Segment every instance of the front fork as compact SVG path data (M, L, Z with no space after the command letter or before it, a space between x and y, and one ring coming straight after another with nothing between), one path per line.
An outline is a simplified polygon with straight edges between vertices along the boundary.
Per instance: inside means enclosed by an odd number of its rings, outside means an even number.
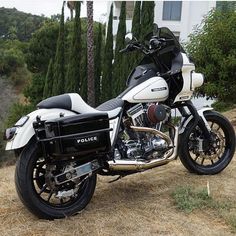
M186 117L186 120L183 122L180 133L184 132L185 129L190 121L193 120L193 123L190 128L192 129L198 125L199 127L203 132L204 137L209 140L211 141L212 137L211 133L211 129L207 121L204 116L204 111L208 110L212 110L212 108L208 108L197 111L197 110L191 101L186 101L186 102L179 104L176 106L183 117ZM189 113L186 112L185 107L187 107L190 112L191 115L189 117Z

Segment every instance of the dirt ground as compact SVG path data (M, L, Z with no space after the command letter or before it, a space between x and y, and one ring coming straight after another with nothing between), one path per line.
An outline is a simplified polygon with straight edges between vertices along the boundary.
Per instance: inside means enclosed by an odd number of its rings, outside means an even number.
M236 154L231 163L224 171L217 175L213 176L199 176L189 173L182 165L179 160L158 168L124 178L114 183L109 184L110 177L99 177L97 187L93 199L83 212L75 216L65 219L52 221L40 220L26 210L18 198L14 186L14 166L7 167L0 169L0 235L103 235L138 235L142 236L149 235L220 235L235 235L224 219L219 215L217 211L208 209L200 210L195 210L191 213L186 213L177 209L171 194L177 186L189 185L195 188L204 188L209 180L211 194L214 199L236 202ZM236 109L225 113L236 127Z

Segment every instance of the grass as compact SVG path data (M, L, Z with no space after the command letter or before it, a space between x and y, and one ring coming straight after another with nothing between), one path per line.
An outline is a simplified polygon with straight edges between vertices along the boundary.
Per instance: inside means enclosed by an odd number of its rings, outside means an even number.
M226 220L231 226L234 233L236 233L236 212L235 215L231 216L227 219Z
M218 201L213 198L213 197L208 195L208 193L207 188L199 189L193 189L193 187L187 186L178 186L172 193L172 197L173 197L178 209L182 210L187 213L189 213L196 209L207 209L205 208L216 210L217 214L218 215L222 217L228 225L230 225L233 232L236 233L236 211L235 204L232 203L234 202L226 201Z
M194 191L191 187L187 186L180 186L176 188L172 194L178 209L182 210L188 213L193 211L194 209L207 207L208 206L212 204L212 200L211 196L208 196L207 189L203 189L196 191Z

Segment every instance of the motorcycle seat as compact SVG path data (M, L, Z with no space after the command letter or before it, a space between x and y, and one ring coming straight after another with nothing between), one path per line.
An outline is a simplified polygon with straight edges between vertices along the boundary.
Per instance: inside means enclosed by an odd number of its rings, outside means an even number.
M102 113L106 112L107 113L109 118L114 118L119 115L120 111L121 112L124 101L118 98L114 99L112 99L102 104L96 108L96 109L88 105L82 98L79 94L75 93L67 93L69 94L64 94L56 96L51 97L44 100L37 104L37 108L40 109L60 108L62 109L74 111L74 112L82 114L89 113L97 113L102 112Z

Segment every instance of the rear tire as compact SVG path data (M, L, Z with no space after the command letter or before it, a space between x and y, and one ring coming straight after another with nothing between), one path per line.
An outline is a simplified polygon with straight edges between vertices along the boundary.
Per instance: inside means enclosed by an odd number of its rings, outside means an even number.
M83 210L90 201L93 195L96 185L96 175L91 176L83 182L81 189L77 197L74 197L72 201L63 205L57 204L53 204L44 200L37 192L34 183L33 176L35 164L40 157L40 152L37 144L35 140L32 140L25 148L22 152L16 165L15 178L15 183L17 192L21 200L26 207L34 214L40 218L48 219L53 220L51 219L62 218L73 215L82 210ZM43 177L40 176L40 181L45 181ZM46 191L45 189L45 194L49 192ZM40 184L37 185L40 187Z
M230 122L225 117L215 111L205 112L204 116L211 127L213 132L215 136L215 140L219 140L214 144L218 148L212 149L212 153L204 154L200 154L192 150L193 142L197 143L199 141L194 140L193 137L199 131L199 127L191 128L192 122L187 126L184 133L180 136L180 147L179 156L182 163L189 171L194 173L207 175L211 175L216 174L220 172L226 168L232 159L235 151L235 133L233 128Z

